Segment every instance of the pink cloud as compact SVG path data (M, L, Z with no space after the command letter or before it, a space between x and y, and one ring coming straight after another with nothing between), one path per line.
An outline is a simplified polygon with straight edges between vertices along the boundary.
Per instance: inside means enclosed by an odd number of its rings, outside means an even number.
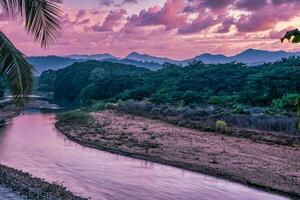
M28 37L22 25L11 21L5 15L0 13L0 29L8 35L20 50L29 55L45 55L49 54L66 55L76 53L85 54L104 53L111 53L118 56L123 56L133 51L174 58L190 58L203 52L233 54L248 48L259 48L273 50L300 50L299 45L280 44L279 39L285 31L297 25L286 23L287 27L280 26L283 30L275 30L279 22L288 22L299 15L300 1L296 0L285 1L281 0L166 0L161 5L155 4L145 7L135 15L128 14L128 6L121 7L113 10L106 6L97 8L85 9L79 9L64 7L65 13L61 20L63 29L60 37L54 45L45 50L41 49L38 44L33 43L32 37ZM136 3L136 0L118 0L111 2L115 5L121 2ZM149 0L137 0L140 1L149 2ZM232 11L236 13L231 15Z
M138 14L140 15L134 15L128 18L128 23L132 25L141 26L145 26L162 25L166 27L166 30L171 30L169 29L177 28L184 24L186 20L185 16L181 13L183 10L184 6L184 2L181 0L167 0L167 1L161 9L159 6L152 7L147 10L143 10Z
M105 19L104 23L101 25L94 25L92 28L92 30L98 32L113 31L113 27L114 28L119 25L122 18L127 14L126 10L122 9L118 9L120 10L115 10L111 11Z
M198 16L192 23L188 24L185 25L178 29L178 33L180 34L184 34L195 33L200 32L210 27L219 23L220 21L220 19L214 19L213 16L209 15L201 16L203 15L198 15Z
M277 23L284 21L288 21L298 15L299 16L300 1L292 0L293 1L287 3L286 1L273 0L273 3L264 4L253 11L252 11L250 15L244 15L246 14L241 15L241 16L236 23L236 26L239 32L252 32L263 31L274 28Z

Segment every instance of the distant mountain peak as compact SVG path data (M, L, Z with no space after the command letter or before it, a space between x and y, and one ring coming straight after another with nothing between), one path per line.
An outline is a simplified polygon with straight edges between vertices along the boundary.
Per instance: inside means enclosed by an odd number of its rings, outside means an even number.
M127 57L130 56L141 55L143 55L137 52L131 52L131 53L127 55Z

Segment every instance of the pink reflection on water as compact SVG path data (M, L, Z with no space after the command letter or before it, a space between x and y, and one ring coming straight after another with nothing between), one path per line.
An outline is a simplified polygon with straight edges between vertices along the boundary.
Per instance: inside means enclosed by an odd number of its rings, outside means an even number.
M0 161L4 164L29 172L38 177L43 178L51 182L55 181L62 182L69 190L86 197L91 197L98 200L128 200L132 199L143 200L221 200L227 199L234 200L279 200L287 198L264 192L238 184L208 176L150 162L130 158L84 147L68 140L54 128L55 114L43 114L39 112L28 112L13 119L11 124L4 128L0 132Z

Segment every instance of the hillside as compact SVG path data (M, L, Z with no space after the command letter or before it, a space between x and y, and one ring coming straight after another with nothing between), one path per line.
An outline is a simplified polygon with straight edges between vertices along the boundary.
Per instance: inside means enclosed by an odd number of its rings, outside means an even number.
M37 74L41 74L44 71L52 69L53 70L57 70L63 68L72 64L75 62L79 61L81 60L77 60L66 57L52 56L41 56L39 57L30 57L28 58L28 62L32 65L33 65L37 72Z
M45 92L54 92L56 99L61 102L68 102L77 103L80 99L82 91L84 88L100 79L104 79L108 77L131 76L129 75L139 77L140 75L150 71L144 68L134 67L136 66L109 62L89 61L81 62L75 63L68 67L55 71L51 70L43 73L42 74L39 79L38 90ZM105 91L112 94L118 92L117 88L110 90L109 87L113 87L115 85L108 85ZM116 87L126 87L131 86L124 83L123 85L118 84Z
M106 101L115 102L119 100L126 100L131 99L138 100L147 99L154 103L160 104L183 105L187 105L194 106L202 104L215 104L243 109L246 105L257 106L274 106L278 108L282 108L290 110L294 109L293 103L280 107L282 104L275 104L274 101L283 98L289 94L288 98L296 98L300 93L300 58L289 58L281 61L256 67L248 67L240 63L218 64L212 64L206 65L200 62L185 67L174 65L167 65L162 69L157 71L153 71L128 65L106 62L89 61L82 63L76 63L64 69L53 71L44 72L40 77L39 86L40 91L54 92L56 101L65 102L80 103L83 105L88 105L95 101Z

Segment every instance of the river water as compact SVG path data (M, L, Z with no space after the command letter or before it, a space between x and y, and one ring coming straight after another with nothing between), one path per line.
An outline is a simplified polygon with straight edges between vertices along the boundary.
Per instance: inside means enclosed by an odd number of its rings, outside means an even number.
M68 140L54 128L55 118L55 114L43 113L37 110L31 110L13 119L10 124L4 127L0 131L0 162L4 164L30 173L37 177L43 178L51 182L57 181L61 183L74 193L97 200L269 200L282 200L288 198L261 191L228 181L172 167L154 163L126 157L84 147Z

